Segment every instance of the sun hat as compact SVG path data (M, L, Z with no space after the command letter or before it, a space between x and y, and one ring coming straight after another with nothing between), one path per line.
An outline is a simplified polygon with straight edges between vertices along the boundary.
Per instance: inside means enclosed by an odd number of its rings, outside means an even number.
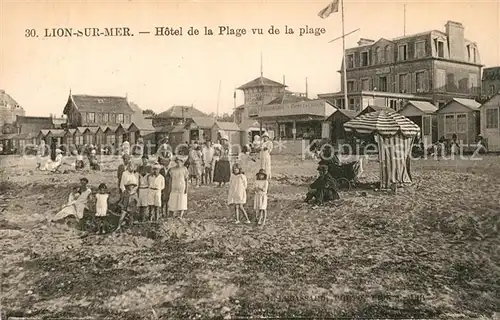
M262 138L267 137L269 138L269 134L266 132L265 131L262 135Z
M61 154L62 152L62 150L60 149L56 149L55 152L57 154Z
M159 163L155 163L152 168L155 169L161 169L162 167Z

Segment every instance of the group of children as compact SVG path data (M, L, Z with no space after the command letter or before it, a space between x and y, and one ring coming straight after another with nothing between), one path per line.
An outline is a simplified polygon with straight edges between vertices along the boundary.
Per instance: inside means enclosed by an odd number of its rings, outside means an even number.
M229 183L228 204L234 206L236 221L235 221L238 225L240 222L240 210L246 218L246 223L251 223L247 213L244 207L247 201L247 194L246 192L248 185L247 179L240 165L238 164L233 164L232 173ZM264 169L260 169L256 176L255 184L253 188L254 194L254 209L258 218L257 224L264 225L267 218L267 194L269 183Z
M179 217L183 218L184 213L187 209L188 197L189 172L185 165L185 160L178 156L173 156L172 159L160 157L153 166L149 165L149 160L147 156L143 156L141 165L137 167L132 163L129 155L125 154L123 158L123 162L118 169L118 184L120 196L118 203L111 203L108 188L103 182L98 187L98 192L88 198L95 200L95 220L99 222L99 232L105 233L109 226L109 221L114 220L115 231L120 230L125 220L130 221L157 221L162 217L167 217L170 211L174 217L179 213ZM229 181L228 204L234 208L236 223L240 223L240 212L244 215L247 224L251 222L244 206L247 202L247 192L248 184L247 179L240 165L235 163L232 168L232 174ZM253 189L254 195L254 207L259 225L265 224L267 217L267 202L268 180L264 169L260 169L256 176L255 184ZM86 187L87 179L83 178L86 188L80 187L74 190L70 196L70 201L62 208L66 208L52 220L58 220L70 215L74 215L81 220L83 216L83 206L88 207L81 197L82 190L91 190ZM80 199L82 203L76 208L75 199ZM73 207L77 210L68 210Z

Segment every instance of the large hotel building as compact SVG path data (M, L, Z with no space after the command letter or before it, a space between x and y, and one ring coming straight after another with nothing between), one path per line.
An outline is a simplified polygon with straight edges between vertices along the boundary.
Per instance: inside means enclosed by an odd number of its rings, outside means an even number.
M448 21L445 26L445 32L434 30L401 37L392 40L382 38L377 41L366 39L360 39L357 47L346 49L345 55L346 59L347 87L346 89L342 80L341 92L321 94L317 96L331 102L338 108L360 111L369 105L388 106L398 111L408 100L418 100L430 102L439 108L452 98L476 98L480 95L481 63L478 47L476 43L464 37L464 26L459 22ZM345 103L343 91L347 89L348 103ZM339 72L343 81L343 61Z

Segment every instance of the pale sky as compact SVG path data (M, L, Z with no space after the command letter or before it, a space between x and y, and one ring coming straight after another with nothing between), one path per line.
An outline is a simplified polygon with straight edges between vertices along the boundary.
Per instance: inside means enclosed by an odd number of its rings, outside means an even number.
M320 93L338 91L340 87L340 75L337 71L340 67L342 56L342 41L327 42L341 35L341 11L323 20L316 14L330 2L326 1L138 1L41 1L37 2L0 0L0 88L5 90L22 105L28 115L61 114L70 90L75 94L127 96L142 108L161 112L173 105L192 105L207 113L217 111L218 89L221 81L219 112L230 112L234 106L233 95L234 89L260 75L260 55L262 51L264 76L280 82L285 78L290 90L304 92L306 76L308 80L310 97ZM406 35L436 29L444 31L444 25L449 20L461 22L465 28L465 37L478 43L482 63L487 66L500 65L500 0L480 1L408 1L406 9ZM346 37L346 48L355 46L360 37L372 39L402 37L404 28L404 1L345 0L345 33L360 28L358 32ZM135 37L61 38L44 38L44 28L129 27ZM241 37L216 35L212 36L154 37L155 26L183 27L185 34L189 25L199 29L202 34L204 25L215 30L226 25L235 28L247 28L247 34ZM310 35L298 36L298 29L307 27L326 29L326 34L319 36ZM37 29L38 38L25 38L25 29ZM280 35L270 35L266 32L273 25L282 30ZM283 35L285 24L297 31L294 35ZM253 35L250 28L264 28L264 35ZM237 92L237 106L243 103L243 92ZM151 35L139 35L138 31L152 31Z

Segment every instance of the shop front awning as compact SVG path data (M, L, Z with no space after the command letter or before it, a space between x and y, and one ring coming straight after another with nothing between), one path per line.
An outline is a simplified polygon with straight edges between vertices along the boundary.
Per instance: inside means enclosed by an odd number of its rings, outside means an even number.
M301 114L303 115L299 115L277 116L272 116L258 117L257 119L262 121L265 122L273 121L280 122L291 122L295 121L299 122L318 121L324 121L325 117L323 116L315 115Z

